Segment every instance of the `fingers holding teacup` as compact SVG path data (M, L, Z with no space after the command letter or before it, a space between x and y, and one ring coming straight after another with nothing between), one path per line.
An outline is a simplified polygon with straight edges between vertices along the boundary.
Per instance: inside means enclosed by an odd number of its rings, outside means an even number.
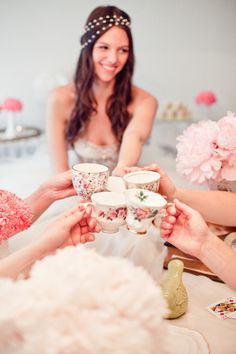
M144 170L144 168L142 167L137 166L134 166L130 167L125 167L124 170L125 174L127 174L133 172Z

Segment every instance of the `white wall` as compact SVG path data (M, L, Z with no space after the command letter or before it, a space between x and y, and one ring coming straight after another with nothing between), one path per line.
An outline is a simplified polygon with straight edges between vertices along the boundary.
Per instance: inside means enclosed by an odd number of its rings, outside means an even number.
M213 111L214 118L219 118L227 110L236 111L236 32L235 28L236 0L148 0L144 1L134 0L105 1L87 0L0 0L0 102L8 96L19 97L24 103L25 108L18 119L26 123L44 127L44 115L46 87L55 84L48 79L55 79L59 82L65 77L71 77L79 54L79 38L83 31L84 23L90 11L96 6L107 3L117 5L129 13L133 22L133 32L137 62L134 80L136 84L150 91L159 99L160 105L166 100L177 100L186 102L198 118L198 111L194 101L194 96L201 90L211 90L215 92L218 98L218 102ZM47 76L47 80L42 78L44 72ZM41 85L37 80L41 79Z

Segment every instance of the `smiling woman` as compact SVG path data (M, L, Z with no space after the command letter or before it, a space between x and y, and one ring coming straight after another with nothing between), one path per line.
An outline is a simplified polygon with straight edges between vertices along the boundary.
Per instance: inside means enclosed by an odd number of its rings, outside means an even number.
M73 147L80 162L92 162L101 163L109 167L113 174L122 175L125 167L137 164L144 144L150 135L157 107L157 101L151 94L133 85L132 80L134 65L134 59L133 42L131 32L131 20L128 14L114 6L102 6L94 9L87 19L84 33L81 38L81 51L77 66L73 83L69 85L55 89L51 94L49 98L47 118L47 135L52 164L57 172L66 170L69 166L68 159L68 148Z
M96 79L102 82L108 82L115 79L116 75L123 69L127 61L129 54L129 40L127 35L125 31L118 27L113 27L96 41L93 51L93 56L94 70L96 75Z

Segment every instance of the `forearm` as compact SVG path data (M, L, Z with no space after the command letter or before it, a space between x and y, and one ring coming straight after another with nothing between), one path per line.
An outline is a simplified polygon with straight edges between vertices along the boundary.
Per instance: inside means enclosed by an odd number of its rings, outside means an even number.
M32 266L35 261L40 259L44 257L46 255L43 250L38 243L34 243L30 245L21 250L20 250L5 258L0 261L0 277L7 277L15 279L20 275L18 274L24 273Z
M46 127L46 132L47 142L50 159L54 172L58 173L66 171L68 168L68 144L65 139L65 133L64 135L65 127L65 123L60 122L60 118L57 123L54 117L49 116Z
M209 231L209 235L207 236L206 241L202 247L199 257L201 261L205 264L217 275L225 282L234 290L236 290L236 275L235 277L236 269L236 256L235 252L216 236Z
M143 143L141 139L140 139L135 132L124 136L122 142L120 149L119 157L117 166L120 167L128 167L137 165L138 162L142 151Z
M177 188L174 197L178 199L192 208L197 210L203 217L207 222L228 226L236 226L236 215L235 211L236 203L236 193L227 192L219 191L207 191L193 190L183 189Z
M40 217L40 216L55 200L53 197L52 193L43 185L42 185L33 193L27 198L24 200L29 206L33 214L32 222L33 222Z
M58 143L60 142L49 141L49 137L48 140L48 145L50 158L51 164L55 173L59 173L68 170L69 166L68 159L68 148L67 143L63 141L64 142Z

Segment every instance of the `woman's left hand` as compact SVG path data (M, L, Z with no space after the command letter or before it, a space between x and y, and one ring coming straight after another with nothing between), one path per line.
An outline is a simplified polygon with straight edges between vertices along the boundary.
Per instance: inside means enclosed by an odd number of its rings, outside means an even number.
M92 210L90 206L85 206L82 204L80 204L61 215L50 225L39 240L40 248L43 249L43 253L45 254L53 252L59 248L63 248L70 245L76 245L80 243L84 243L93 241L96 239L92 233L100 231L100 227L97 224L97 220L91 217L91 212Z
M43 183L42 188L48 196L50 196L51 200L54 201L66 198L72 196L76 195L76 193L73 187L72 180L72 174L71 170L68 170L68 171L60 173L52 177L47 181Z

